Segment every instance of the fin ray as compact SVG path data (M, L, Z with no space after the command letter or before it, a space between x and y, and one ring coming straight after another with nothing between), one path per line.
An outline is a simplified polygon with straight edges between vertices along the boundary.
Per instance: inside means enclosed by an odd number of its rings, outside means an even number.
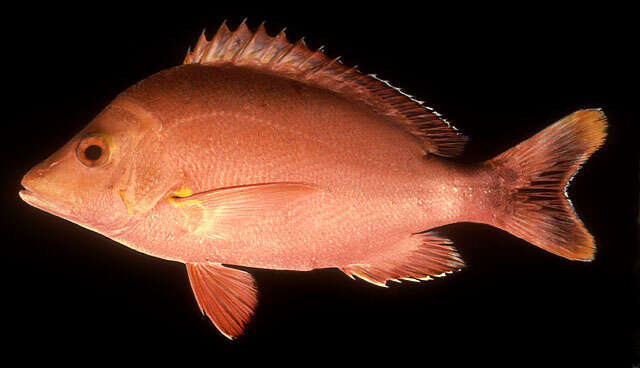
M375 285L385 287L388 281L421 281L430 280L432 276L439 277L464 267L464 263L450 241L431 230L430 232L415 234L391 248L389 252L384 253L365 263L352 264L339 269L352 278L356 276Z
M595 242L576 214L566 192L569 183L580 167L605 140L607 123L605 115L598 109L578 111L564 118L527 140L498 156L488 163L504 179L508 188L508 197L501 199L502 209L495 225L543 249L566 258L576 260L592 260L595 252Z
M257 305L257 291L254 279L249 273L239 270L225 267L221 265L212 263L187 263L186 266L191 286L200 309L211 321L221 333L230 339L234 339L243 333L244 328L252 316Z
M275 210L293 201L317 192L318 188L307 184L299 183L286 183L267 183L217 189L185 196L170 198L170 202L183 211L186 218L186 227L188 231L200 234L206 237L215 238L224 238L236 227L267 211Z

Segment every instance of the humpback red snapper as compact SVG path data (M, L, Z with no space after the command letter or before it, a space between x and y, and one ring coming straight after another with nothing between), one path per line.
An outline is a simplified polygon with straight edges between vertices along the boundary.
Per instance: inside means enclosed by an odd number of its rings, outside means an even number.
M581 110L561 119L534 136L488 161L465 165L449 159L463 153L466 138L430 108L374 76L363 74L318 50L310 50L303 41L290 43L282 32L271 38L262 26L254 33L243 23L232 33L224 23L210 41L203 35L181 65L156 73L119 94L100 114L62 148L24 175L20 196L26 203L100 233L133 249L157 257L184 263L199 307L227 338L239 337L257 305L257 288L250 273L229 266L301 271L336 267L346 274L385 287L389 281L428 280L465 266L452 241L432 229L456 222L483 223L498 227L547 251L572 260L592 260L595 250L594 240L575 214L565 190L573 174L605 140L606 118L600 109Z

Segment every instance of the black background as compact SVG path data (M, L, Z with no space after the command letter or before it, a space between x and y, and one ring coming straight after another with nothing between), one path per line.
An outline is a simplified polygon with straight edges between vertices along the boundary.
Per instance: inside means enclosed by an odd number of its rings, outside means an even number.
M145 9L113 4L44 8L28 4L4 15L4 86L5 90L3 160L4 251L3 308L5 352L29 358L116 357L167 358L174 355L219 365L220 358L268 358L283 362L294 358L300 365L346 353L336 364L351 356L361 363L393 357L396 366L416 357L416 364L428 366L539 362L548 366L606 362L606 366L628 366L634 360L632 330L637 323L631 272L636 252L636 211L638 200L637 135L631 132L638 115L631 109L632 77L636 76L629 9L578 6L568 9L529 3L514 7L422 4L421 8L397 2L377 5L299 3L288 6L238 4L234 7L154 4ZM490 158L579 108L602 107L610 120L608 141L576 176L569 191L576 210L597 241L598 253L593 263L572 262L549 254L498 229L472 224L455 224L442 230L454 240L468 266L462 272L430 282L398 284L386 289L351 280L337 270L298 272L255 270L261 300L254 319L240 339L230 343L198 312L183 265L137 253L102 236L26 205L17 196L22 175L81 129L122 90L153 73L180 63L205 26L209 38L225 18L233 28L246 16L252 29L264 19L271 35L287 25L290 41L304 36L311 47L327 46L328 54L369 73L375 73L432 106L472 139L464 160L475 161Z

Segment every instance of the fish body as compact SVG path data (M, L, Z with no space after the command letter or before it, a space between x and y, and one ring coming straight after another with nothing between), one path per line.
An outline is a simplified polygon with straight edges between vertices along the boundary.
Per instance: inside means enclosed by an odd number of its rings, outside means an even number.
M303 270L325 267L340 267L365 261L368 257L388 250L407 235L453 222L491 219L482 202L488 200L495 185L488 169L457 167L435 156L426 158L424 150L414 136L401 130L388 118L375 113L364 104L355 103L335 93L276 76L234 67L212 67L190 64L154 75L116 99L115 106L122 98L162 118L163 131L157 140L158 145L171 148L165 157L165 166L174 166L173 182L167 189L172 192L182 189L195 193L256 183L304 183L314 187L312 194L280 207L257 213L250 220L225 228L225 233L213 238L205 238L186 229L184 214L171 202L163 201L157 209L159 217L150 217L123 233L121 238L139 250L159 257L185 262L211 261L265 268ZM152 239L144 228L160 228ZM476 194L478 201L464 201Z
M126 90L66 145L24 176L21 197L28 203L100 233L143 253L185 263L198 304L221 332L231 338L241 334L257 303L257 291L251 274L225 265L301 271L333 267L382 287L392 280L429 280L465 266L451 241L432 229L455 222L477 222L499 227L548 251L570 259L592 260L595 243L575 214L564 191L575 171L605 140L606 119L600 110L581 110L561 120L526 141L491 160L466 166L449 159L462 153L466 139L434 111L373 76L364 75L298 43L290 44L282 34L270 38L262 27L253 33L243 24L232 33L223 25L211 42L203 36L182 65L159 72Z

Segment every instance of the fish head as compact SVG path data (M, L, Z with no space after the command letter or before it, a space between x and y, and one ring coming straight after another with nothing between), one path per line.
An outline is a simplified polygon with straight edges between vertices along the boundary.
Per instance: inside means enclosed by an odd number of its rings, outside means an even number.
M166 193L170 189L162 186L163 181L159 176L167 171L157 168L162 167L163 157L155 157L154 153L163 152L159 149L151 149L156 145L162 125L152 120L147 116L124 104L112 103L99 114L95 119L50 157L35 166L24 175L21 183L24 189L19 192L20 197L30 205L95 231L105 234L112 230L120 230L129 225L150 209L160 197L159 192ZM150 189L139 191L148 187L149 179L156 185Z

